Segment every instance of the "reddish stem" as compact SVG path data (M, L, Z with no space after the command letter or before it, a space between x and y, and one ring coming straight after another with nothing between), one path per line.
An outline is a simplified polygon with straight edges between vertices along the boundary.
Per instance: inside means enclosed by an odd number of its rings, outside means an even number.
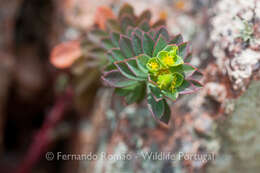
M59 121L62 120L65 111L70 104L72 99L71 100L72 92L68 89L62 96L58 97L54 105L46 117L44 121L43 125L39 131L35 134L34 139L30 146L24 159L18 167L18 169L14 172L17 173L30 173L32 169L35 164L40 158L42 154L46 151L48 146L51 142L52 138L51 134L53 130Z

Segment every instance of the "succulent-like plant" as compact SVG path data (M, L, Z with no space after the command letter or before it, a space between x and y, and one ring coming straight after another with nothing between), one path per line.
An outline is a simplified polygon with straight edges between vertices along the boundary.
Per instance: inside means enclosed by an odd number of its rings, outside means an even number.
M94 64L102 68L103 73L102 78L105 84L115 88L115 91L118 95L123 96L128 104L141 102L146 98L149 109L154 117L164 123L168 123L171 112L166 99L176 100L180 94L188 94L197 91L201 85L197 80L191 78L195 73L199 72L197 68L187 63L191 57L191 53L186 42L183 42L182 35L170 36L165 26L165 22L160 20L151 25L150 23L151 15L150 11L144 11L140 16L136 16L132 7L127 4L121 8L117 19L111 19L107 20L105 30L95 28L89 32L82 44L83 49L87 57L86 61L94 60L95 63L88 62L87 64Z
M191 53L185 41L184 43L181 35L171 37L166 28L162 26L155 28L150 27L149 23L144 22L141 26L134 26L134 23L137 23L136 18L126 15L124 22L121 26L123 27L121 34L113 30L110 33L109 37L102 40L105 48L109 49L108 54L109 64L104 70L102 78L105 83L110 86L116 88L115 91L119 96L124 96L127 103L130 104L136 102L140 102L146 98L147 99L148 107L156 119L166 123L169 121L171 112L166 99L175 100L178 98L179 94L188 94L197 91L202 85L196 80L191 78L195 72L199 72L197 68L183 61L190 59ZM129 10L124 9L132 14L132 10L128 9Z

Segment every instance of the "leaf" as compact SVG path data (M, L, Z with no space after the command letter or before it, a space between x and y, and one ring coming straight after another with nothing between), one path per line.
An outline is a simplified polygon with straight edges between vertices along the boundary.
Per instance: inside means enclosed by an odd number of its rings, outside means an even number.
M143 78L147 78L147 76L148 74L143 72L143 71L140 70L137 64L137 58L132 58L128 59L124 61L132 72L138 77Z
M127 104L131 104L137 102L137 103L143 100L145 96L146 92L145 91L146 87L145 89L145 85L144 83L140 83L138 84L130 91L128 93L125 97L126 102Z
M139 27L139 28L146 32L148 32L150 28L149 22L145 20L137 26Z
M178 52L180 57L184 58L187 54L188 52L188 47L187 42L185 42L183 43L179 45L178 44L179 51Z
M141 39L140 38L137 34L133 33L132 32L131 41L134 52L136 56L143 53Z
M159 51L160 52L162 50L167 46L167 42L166 41L163 37L164 36L160 35L156 42L154 46L153 53L153 57L156 57Z
M102 44L104 48L108 50L109 49L116 47L115 46L109 38L104 38L102 39L101 40Z
M150 36L146 33L144 33L142 37L142 44L143 52L149 56L153 56L152 55L153 50L154 42Z
M161 34L166 40L167 42L169 38L169 34L166 28L164 27L166 26L161 26L158 30L154 38L154 40L157 40Z
M120 9L119 13L119 17L120 19L123 15L127 14L133 16L134 16L134 10L132 6L126 3L126 4L123 5Z
M112 55L114 60L117 61L121 61L125 59L125 57L122 53L119 48L112 48L114 49L110 49L108 52L112 54L110 55Z
M137 24L140 24L142 21L147 20L145 21L150 21L151 19L151 14L150 10L147 10L143 11L137 20Z
M131 41L128 37L121 35L120 38L119 42L119 46L121 51L125 56L127 58L134 57L134 53L132 49Z
M128 26L127 30L126 31L126 35L130 38L134 30L135 29L131 26Z
M197 91L198 91L199 88L197 88L190 82L186 80L184 80L181 86L177 88L177 92L178 90L179 94L185 95L183 94L191 94Z
M177 35L170 40L169 43L172 44L179 44L183 42L183 38L181 34L179 34Z
M156 101L159 102L157 101L161 100L163 95L162 94L160 88L159 88L151 83L147 83L147 87L148 93L151 93Z
M175 100L177 99L179 94L177 90L176 91L172 93L173 92L165 91L163 90L162 92L164 96L168 97L169 98L174 101Z
M165 105L164 100L156 101L151 93L148 93L147 99L148 107L152 114L155 118L155 119L160 120L163 115L164 115L165 109Z
M165 51L169 51L173 50L178 46L174 44L170 44L166 46L163 50Z
M119 47L119 44L120 34L116 32L111 32L110 37L113 44L117 47Z
M126 32L129 26L130 28L130 26L133 27L134 26L134 22L131 16L127 15L125 15L120 19L120 23L121 29L123 32L123 33L127 33Z
M101 78L107 85L114 87L120 87L118 88L130 86L136 84L137 84L138 81L132 80L130 80L126 78L117 70L113 70L108 72L103 73L103 77L102 75Z
M135 80L138 80L141 81L145 79L139 77L134 73L136 72L131 69L133 68L129 68L131 67L124 61L118 61L114 63L117 68L122 74L124 76L127 78Z
M157 21L152 25L152 28L156 28L160 26L166 25L166 21L162 19L161 19Z
M143 31L138 28L135 28L133 32L134 33L141 38L142 38L143 32Z
M144 73L148 73L148 70L146 66L147 63L150 58L150 57L144 54L142 54L137 57L137 62L138 68L144 72Z
M170 119L171 113L170 107L169 106L167 102L165 101L167 100L164 100L164 104L165 110L163 115L160 120L162 122L166 124L168 124Z
M195 87L199 87L199 88L203 87L202 83L194 79L188 79L188 81L190 81Z
M197 69L198 68L196 68L190 64L186 63L184 63L183 65L182 63L182 68L186 78L187 77L188 77L192 75Z
M182 84L184 80L184 78L180 73L176 72L172 74L176 79L175 84L175 88L176 88L182 85Z

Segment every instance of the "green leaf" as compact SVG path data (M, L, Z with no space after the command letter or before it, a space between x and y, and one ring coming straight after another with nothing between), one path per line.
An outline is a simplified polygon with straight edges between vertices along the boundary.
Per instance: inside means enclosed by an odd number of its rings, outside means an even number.
M200 88L203 87L202 83L198 81L193 79L189 79L190 82L195 86Z
M117 61L121 61L125 59L125 57L122 53L119 48L112 48L114 49L110 49L108 52L112 54L110 55L112 55L114 60Z
M150 28L150 26L148 22L149 21L144 20L142 23L140 23L138 27L143 30L143 31L148 32Z
M152 28L156 28L161 26L165 26L166 25L166 21L161 19L161 20L156 21L152 26Z
M125 15L120 19L120 23L121 29L123 32L123 33L127 33L126 32L129 26L130 28L130 26L133 27L134 26L134 22L131 16L127 15Z
M164 27L166 26L163 26L159 28L154 38L154 40L157 40L161 34L166 40L166 42L169 38L169 34L166 28Z
M183 43L178 46L179 50L178 52L180 57L184 58L187 54L188 50L187 42L185 42Z
M153 53L153 57L156 57L158 53L159 52L168 45L167 44L166 40L162 37L164 36L160 35L155 44L154 47Z
M137 64L137 58L133 58L125 60L125 62L128 66L131 71L138 77L143 78L147 78L147 75L149 74L142 72L144 71L140 70Z
M168 51L168 52L176 49L178 46L174 44L170 44L168 45L162 50L167 51Z
M180 34L178 35L177 35L171 39L169 43L172 44L179 44L183 42L183 39L181 34Z
M150 58L150 57L144 54L142 54L137 57L137 62L138 68L144 72L144 73L148 73L148 70L146 66L147 63Z
M138 28L134 28L136 29L132 32L135 34L141 38L142 38L143 32L143 31Z
M147 99L148 105L148 107L152 114L156 119L160 120L163 115L164 115L165 109L165 105L164 100L156 101L151 93L148 93Z
M117 68L122 74L124 76L127 78L135 80L139 80L140 81L144 80L144 79L137 76L134 73L130 67L129 69L129 65L124 61L118 61L114 63Z
M113 71L105 72L101 78L102 78L104 82L110 86L115 87L127 87L132 85L137 84L138 81L132 80L130 80L126 78L117 70L111 70Z
M168 97L169 98L174 101L175 100L177 99L179 94L177 90L176 90L173 92L165 91L163 90L162 92L164 96Z
M175 86L174 84L175 88L176 88L182 85L182 84L184 80L184 78L180 73L176 72L172 74L173 76L176 80L175 81Z
M152 56L153 49L154 43L153 39L146 33L144 33L142 38L142 42L143 52L149 56Z
M164 104L165 110L163 115L160 120L162 122L166 124L168 124L170 119L171 113L171 112L170 108L168 104L164 99Z
M161 92L161 89L154 85L150 83L147 83L147 87L148 93L151 93L154 97L156 101L157 101L161 100L163 96Z
M124 4L120 9L119 14L120 19L123 15L127 14L133 16L134 16L134 10L132 6L128 4Z
M197 69L193 66L189 64L185 63L183 65L182 63L182 68L186 78L187 77L188 77L192 75L196 70Z
M119 42L119 46L121 51L125 56L127 58L134 57L134 51L133 53L131 42L129 38L125 36L121 35Z
M116 32L111 32L110 37L113 44L117 47L119 47L119 44L120 34Z
M138 84L130 91L128 93L125 97L126 102L127 104L131 104L137 102L137 103L143 100L145 96L146 92L145 91L146 87L145 89L145 85L144 83L140 83Z
M109 49L116 47L115 46L109 38L104 38L102 39L101 40L102 44L104 48L108 50Z
M135 33L132 33L132 37L131 38L132 42L132 46L136 56L143 53L141 40L139 36Z
M151 19L151 14L150 10L145 10L145 12L144 10L140 16L139 16L137 20L137 24L143 23L141 22L145 20L147 21L150 21Z

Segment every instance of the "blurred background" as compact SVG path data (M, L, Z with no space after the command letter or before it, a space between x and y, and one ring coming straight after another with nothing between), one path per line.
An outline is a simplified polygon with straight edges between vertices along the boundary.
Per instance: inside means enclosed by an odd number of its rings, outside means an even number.
M0 9L0 173L7 173L50 173L54 172L71 173L194 173L226 173L241 172L257 173L260 169L260 84L259 80L260 74L260 1L256 0L97 0L1 0ZM82 39L89 30L102 19L98 10L100 6L107 7L116 15L123 3L129 3L134 7L136 15L147 9L152 11L152 21L164 19L171 34L182 34L185 41L191 41L193 56L191 63L201 69L204 74L203 82L205 87L196 94L182 97L171 106L172 112L172 117L168 128L158 125L150 115L145 104L139 104L125 105L120 97L113 95L111 89L103 87L94 69L90 72L78 69L60 67L67 63L66 59L78 55L78 40ZM214 159L205 161L190 159L162 160L136 157L129 160L105 160L99 159L87 160L67 159L59 160L55 157L59 151L65 154L128 154L135 156L143 152L168 152L174 154L182 152L202 154L214 154ZM55 46L69 41L68 46L63 46L59 51L65 58L61 58L61 62L50 58L51 51ZM48 152L54 153L54 159L48 159ZM74 77L84 72L84 77Z

